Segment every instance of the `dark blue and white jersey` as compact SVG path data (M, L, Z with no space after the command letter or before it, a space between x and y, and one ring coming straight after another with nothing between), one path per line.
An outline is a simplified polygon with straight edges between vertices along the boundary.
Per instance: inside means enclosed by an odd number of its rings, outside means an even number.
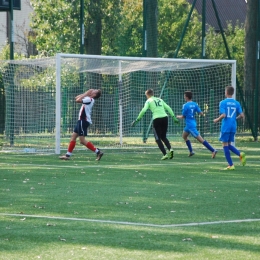
M87 121L91 124L92 124L91 117L92 108L94 104L95 100L94 99L89 97L85 97L82 101L82 105L79 112L78 120L82 120Z

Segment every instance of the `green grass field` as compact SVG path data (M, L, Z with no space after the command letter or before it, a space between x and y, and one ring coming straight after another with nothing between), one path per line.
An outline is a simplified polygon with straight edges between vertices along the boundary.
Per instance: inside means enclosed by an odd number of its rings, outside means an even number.
M105 154L100 162L95 161L95 155L88 151L75 151L72 161L60 161L57 155L50 155L0 153L0 260L21 259L133 259L137 260L164 259L260 259L260 143L237 142L237 147L247 154L247 166L241 166L238 157L232 155L236 171L222 171L226 164L221 147L216 159L212 160L210 152L196 144L195 156L187 158L187 149L175 147L175 156L172 160L162 161L159 149L104 150Z

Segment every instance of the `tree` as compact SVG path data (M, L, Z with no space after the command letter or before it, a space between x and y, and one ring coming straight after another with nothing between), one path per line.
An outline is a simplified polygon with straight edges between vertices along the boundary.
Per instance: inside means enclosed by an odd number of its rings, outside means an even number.
M143 2L139 0L125 0L120 2L120 4L116 6L117 10L116 21L115 19L116 24L112 24L114 31L106 38L104 34L102 37L103 43L103 48L104 54L110 55L131 56L142 56L143 48L143 16L142 18L143 10ZM111 21L108 21L106 18L105 27L104 29L109 27Z
M258 13L260 1L256 0L247 0L247 12L245 28L246 33L245 40L245 56L244 65L245 63L244 77L245 95L252 95L251 101L249 104L249 114L251 117L251 121L254 122L254 137L257 141L257 133L259 129L260 116L258 112L259 94L259 82L257 87L256 85L257 74L260 75L260 65L257 69L257 63L256 55L258 47L257 44L257 37L257 30L259 30L257 23L260 18L260 14Z
M244 24L238 24L233 27L231 23L228 23L226 29L224 33L229 49L231 57L237 61L237 75L240 85L243 85L244 75L244 54L245 50L244 43L245 35ZM206 52L207 58L214 59L228 59L227 53L224 44L221 34L215 32L214 28L210 27L207 32L206 41Z
M136 56L142 56L143 42L143 1L137 0L90 0L85 2L85 27L86 53L91 54L119 55ZM40 52L52 57L56 52L79 53L80 39L79 17L80 9L79 0L45 0L44 2L36 0L30 0L34 10L31 20L31 26L36 35L33 40ZM175 49L187 14L188 6L185 0L175 0L171 3L166 0L159 0L159 15L158 12L157 0L147 1L147 23L149 51L148 56L168 56L167 53ZM195 27L197 23L193 23L190 27L188 34L193 34L192 40L187 42L183 50L188 54L183 56L190 56L197 47L197 39ZM159 31L158 44L156 39Z
M51 56L58 52L71 53L80 53L80 28L79 24L80 12L80 0L44 0L46 1L30 0L34 10L31 20L31 26L36 34L34 41L39 52L46 53L47 56ZM118 15L119 0L90 0L84 2L85 10L84 25L86 33L85 36L85 44L87 54L101 54L103 43L105 38L111 38L112 31L116 32L116 22ZM104 25L104 20L108 24ZM104 47L104 51L108 48Z
M53 56L56 52L75 53L79 53L79 38L80 34L79 21L79 1L75 0L68 1L62 0L58 0L54 1L50 0L41 1L35 0L30 0L34 10L31 20L31 28L35 31L36 35L34 42L36 45L39 52L46 53L47 56Z
M85 7L86 49L88 54L116 55L127 56L143 56L143 1L139 0L85 0ZM46 0L43 2L36 0L32 0L33 7L35 11L32 17L32 25L36 33L35 42L39 51L48 53L48 55L53 55L57 52L79 53L79 13L80 11L79 0ZM186 0L157 0L149 1L145 0L146 4L149 9L147 22L150 27L147 36L151 52L147 56L172 57L178 44L190 7ZM201 52L201 22L198 13L194 11L187 29L182 46L178 55L179 58L200 58ZM229 27L225 33L235 58L243 59L244 46L243 35L243 27L238 25L234 28ZM220 34L215 33L213 28L207 31L207 52L208 58L226 59L224 45Z
M147 41L147 56L150 57L157 57L158 51L158 43L157 45L158 37L158 24L157 26L158 20L158 5L157 0L151 0L149 1L145 0L144 3L146 12L146 20L145 18L146 23L146 27L147 35L146 33Z
M88 54L92 54L101 55L101 49L102 43L101 39L102 33L102 9L100 8L101 4L101 0L90 0L90 1L87 6L88 14L87 19L87 23L86 44L86 53Z
M245 67L244 81L245 89L249 89L251 90L255 89L256 69L255 64L256 66L256 51L257 45L256 47L257 23L257 1L255 0L248 0L247 3L247 13L245 27L245 64L244 69Z
M149 48L152 54L147 53L147 56L168 57L172 57L178 43L189 10L189 6L186 0L175 0L171 1L163 0L158 0L158 4L156 8L156 2L146 1L144 2L149 2L151 12L145 11L149 13L147 22L150 28L147 28L147 43L149 43ZM112 49L116 51L111 55L136 56L142 56L143 40L143 1L137 0L124 0L121 5L119 20L117 28L118 32L114 35L115 41L113 41L115 47ZM199 34L200 30L200 23L198 19L198 15L195 12L193 15L185 37L188 40L183 43L182 49L179 55L181 57L186 57L190 58L196 56L199 51L200 38ZM157 45L157 51L153 50ZM103 48L109 47L104 45Z
M186 0L176 0L174 1L160 0L159 5L159 17L158 28L159 32L158 47L159 56L169 57L173 57L175 51L181 36L184 25L187 18L190 7ZM201 30L201 25L198 13L194 11L187 29L183 42L182 46L178 55L179 58L200 58Z

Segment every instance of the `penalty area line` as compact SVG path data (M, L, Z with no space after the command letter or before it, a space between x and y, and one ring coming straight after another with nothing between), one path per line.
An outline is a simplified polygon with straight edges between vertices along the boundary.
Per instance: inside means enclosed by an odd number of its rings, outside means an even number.
M25 214L16 214L4 213L0 213L0 216L13 217L18 217L39 218L46 219L59 220L80 221L84 222L88 222L104 224L124 225L135 226L153 227L166 228L176 227L199 226L207 225L224 224L240 223L251 222L256 222L260 221L260 219L252 219L230 220L217 221L207 222L200 222L173 224L149 224L147 223L129 222L120 221L104 220L93 219L81 218L59 217L51 216L29 215Z

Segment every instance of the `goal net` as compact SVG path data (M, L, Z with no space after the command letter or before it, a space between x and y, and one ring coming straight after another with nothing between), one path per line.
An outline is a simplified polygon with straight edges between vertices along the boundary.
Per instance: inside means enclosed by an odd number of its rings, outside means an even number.
M189 90L193 92L193 100L197 102L205 114L205 117L197 117L198 129L206 139L213 141L218 139L220 124L213 124L213 119L219 115L219 101L224 98L224 90L227 85L235 86L236 80L236 62L232 60L196 60L128 57L116 57L89 55L57 54L56 57L43 59L1 62L0 68L5 90L6 110L5 131L3 141L4 149L26 152L46 152L59 154L62 149L66 149L72 132L77 121L80 104L75 102L75 96L82 93L91 88L98 88L102 90L102 95L95 103L92 113L93 124L88 129L88 139L100 148L113 147L134 147L155 146L152 129L152 116L150 110L134 128L129 125L137 117L146 100L145 91L149 88L153 88L156 96L160 96L173 110L176 116L180 114L184 103L184 91ZM174 142L180 142L184 124L177 125L169 118L168 137L175 147ZM76 149L84 148L77 144Z

